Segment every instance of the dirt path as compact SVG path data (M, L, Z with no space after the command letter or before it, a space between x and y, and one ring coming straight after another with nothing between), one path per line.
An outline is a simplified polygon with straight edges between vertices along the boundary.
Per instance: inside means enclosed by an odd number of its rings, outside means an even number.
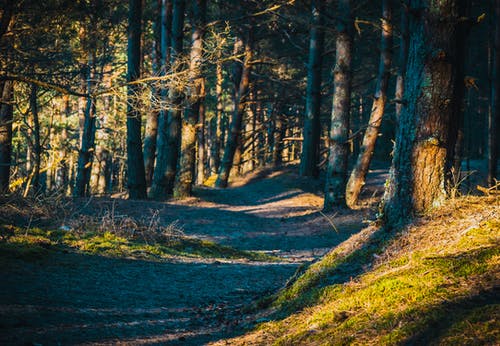
M100 200L93 201L81 212L88 213L101 212L113 204L117 213L138 217L148 215L157 210L162 223L168 224L177 221L186 234L209 239L241 249L269 251L285 259L281 263L226 263L203 261L184 263L169 263L107 258L69 253L56 253L34 263L12 259L2 263L2 283L0 289L0 344L39 344L46 345L63 344L168 344L197 345L231 335L250 322L239 312L243 306L282 287L300 264L316 258L363 227L363 221L371 217L370 212L366 210L325 215L319 212L323 200L314 192L321 192L317 182L299 178L288 169L275 172L267 171L243 181L237 186L226 190L200 189L196 191L197 197L186 201L173 201L168 203ZM380 175L373 183L377 187L384 178Z

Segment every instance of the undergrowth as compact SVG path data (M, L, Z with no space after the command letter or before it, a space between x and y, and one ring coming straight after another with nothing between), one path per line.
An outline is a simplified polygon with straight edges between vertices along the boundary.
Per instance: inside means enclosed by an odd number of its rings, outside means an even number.
M456 200L416 221L413 225L397 234L391 234L376 227L366 229L337 247L266 302L274 313L270 315L271 321L260 325L256 330L245 335L225 342L236 345L342 345L346 344L379 345L423 344L464 345L497 345L500 341L500 238L500 204L497 198L466 197Z

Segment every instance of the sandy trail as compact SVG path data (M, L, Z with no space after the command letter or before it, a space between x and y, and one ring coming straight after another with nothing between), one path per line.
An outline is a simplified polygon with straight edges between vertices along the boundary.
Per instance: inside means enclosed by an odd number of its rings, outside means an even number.
M134 217L147 216L157 211L162 223L167 224L176 221L186 234L215 241L241 249L268 251L284 258L277 263L193 261L184 263L171 263L109 258L71 253L55 253L35 262L12 259L4 261L1 268L2 282L0 289L0 344L40 344L44 345L93 344L168 344L197 345L233 335L251 323L250 317L239 312L243 306L282 287L300 264L321 256L330 248L364 227L363 222L373 217L369 209L333 213L326 215L319 212L322 203L320 182L297 177L289 168L278 171L264 171L226 190L203 188L196 190L196 197L185 201L155 202L97 199L87 206L83 213L98 213L114 205L116 212ZM373 187L384 181L383 172L373 172Z

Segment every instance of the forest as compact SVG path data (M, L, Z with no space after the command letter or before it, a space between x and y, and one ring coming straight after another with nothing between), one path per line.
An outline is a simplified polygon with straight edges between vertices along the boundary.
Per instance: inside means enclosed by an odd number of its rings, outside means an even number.
M494 345L500 343L500 0L0 0L0 275L0 344L11 345L142 345L290 345L385 344Z

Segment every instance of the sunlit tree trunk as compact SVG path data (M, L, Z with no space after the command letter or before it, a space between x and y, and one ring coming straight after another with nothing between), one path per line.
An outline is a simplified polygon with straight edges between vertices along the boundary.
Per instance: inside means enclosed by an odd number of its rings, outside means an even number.
M33 150L34 158L33 156L32 179L32 186L33 190L36 194L41 192L40 170L41 166L41 150L40 127L39 115L38 98L38 87L33 83L31 87L30 98L30 107L33 123Z
M495 0L495 21L494 52L491 82L491 110L488 119L488 185L493 186L497 177L498 150L498 124L500 120L500 0Z
M183 97L181 91L174 84L168 91L168 100L170 108L169 112L162 112L160 119L155 167L153 177L153 181L150 192L152 198L161 200L166 198L172 193L175 179L177 166L181 132L181 126L182 104ZM183 47L183 32L184 26L185 4L185 0L174 0L172 11L172 38L170 50L170 67L173 73L180 72L183 64L180 63Z
M205 21L206 5L206 0L192 0L193 16L193 23L192 44L190 56L190 84L187 97L188 105L185 110L182 122L182 128L180 152L179 163L174 190L174 197L180 198L189 196L191 195L194 178L196 158L196 131L204 131L203 125L198 122L202 120L200 116L204 99L204 78L201 71L203 54L203 38ZM203 163L202 170L201 174L203 174ZM196 128L198 123L198 129Z
M201 86L200 94L199 119L197 129L197 155L196 184L201 185L204 183L207 160L206 136L205 132L206 128L205 123L206 114L205 101L206 94L205 85L205 79L203 78Z
M10 174L12 150L12 133L13 111L13 90L14 86L13 81L6 81L0 84L0 93L1 97L0 106L0 193L4 193L9 191Z
M382 0L381 50L379 68L375 93L370 116L357 159L347 184L346 201L349 206L354 206L357 202L365 181L372 158L385 110L390 73L390 69L392 58L392 10L390 0Z
M323 17L322 12L324 9L324 0L312 0L312 7L309 52L308 72L306 96L306 104L304 126L304 138L301 157L300 168L300 175L317 177L319 173L318 165L319 161L320 133L321 87L322 59L324 42Z
M446 183L446 169L450 151L450 122L453 118L457 72L455 64L457 57L457 37L462 3L458 0L433 1L423 0L411 2L409 58L406 74L405 89L405 101L400 116L389 183L386 189L383 206L384 219L388 227L395 227L405 223L412 215L441 204L447 196Z
M338 17L336 45L336 59L334 71L334 90L333 105L329 137L329 152L325 190L324 209L329 211L335 206L346 206L345 196L347 175L347 164L349 148L348 143L351 90L352 77L351 72L352 57L353 23L350 0L339 0L338 7Z
M141 114L137 106L138 100L136 99L140 88L137 84L127 84L127 146L127 183L130 199L139 199L146 198L146 187L144 163L143 158L141 132ZM142 0L129 0L128 39L128 46L127 83L133 82L140 78L141 70L141 29L142 7Z
M230 173L241 134L242 119L246 105L246 100L248 95L249 83L250 79L251 61L253 53L252 50L252 44L251 29L250 27L244 44L244 58L241 75L237 84L238 88L236 92L234 112L233 112L230 125L227 142L218 176L216 182L216 187L227 187L229 175Z
M215 130L212 137L211 156L211 162L213 162L212 169L212 173L217 174L220 166L221 146L221 141L223 141L222 134L223 111L222 94L223 74L223 70L221 58L220 53L218 56L218 60L216 64L216 83L215 87L216 97L216 112L214 121L215 123Z

